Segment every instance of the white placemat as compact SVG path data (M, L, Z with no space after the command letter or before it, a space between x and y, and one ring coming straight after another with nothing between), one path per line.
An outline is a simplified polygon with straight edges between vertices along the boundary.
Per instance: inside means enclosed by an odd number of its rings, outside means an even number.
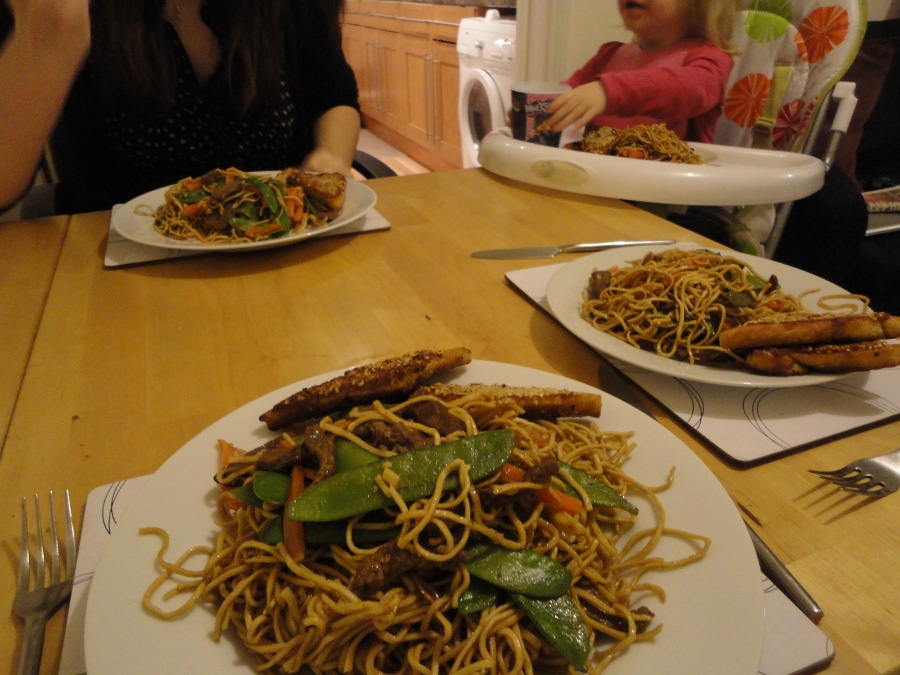
M106 541L116 526L117 520L148 476L142 476L98 487L89 494L86 504L76 566L76 576L69 605L59 675L84 675L86 671L84 647L84 628L87 599L93 573ZM765 622L764 646L759 668L760 675L791 675L827 663L833 658L834 650L830 641L779 589L760 572L760 577L764 592Z
M106 269L142 263L214 253L215 251L201 251L161 248L140 244L125 238L110 223L105 253L104 265ZM339 236L388 229L391 224L374 209L364 216L346 225L319 235L323 237ZM296 242L300 244L318 237L312 237ZM117 210L122 205L115 205L111 211Z
M703 384L658 374L606 357L614 366L727 456L740 463L753 463L769 459L839 435L900 416L900 367L862 373L854 373L823 385L799 388L746 388ZM548 282L554 273L567 263L561 263L509 272L505 278L543 309L552 315L545 295Z

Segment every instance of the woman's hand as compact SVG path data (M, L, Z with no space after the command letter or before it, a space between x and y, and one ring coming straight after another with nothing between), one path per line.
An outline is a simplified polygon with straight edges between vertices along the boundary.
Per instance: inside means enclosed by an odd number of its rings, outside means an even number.
M321 172L339 172L351 178L352 170L352 163L355 153L360 131L360 116L356 109L348 106L338 106L324 112L314 125L315 147L303 161L301 168L308 171Z
M577 87L562 94L552 102L548 109L552 116L546 120L554 132L559 132L568 127L582 128L606 109L607 99L603 85L598 80Z
M306 156L300 168L306 171L321 173L328 173L332 172L341 173L349 177L351 172L352 165L347 163L346 157L335 154L327 148L320 147L315 149Z

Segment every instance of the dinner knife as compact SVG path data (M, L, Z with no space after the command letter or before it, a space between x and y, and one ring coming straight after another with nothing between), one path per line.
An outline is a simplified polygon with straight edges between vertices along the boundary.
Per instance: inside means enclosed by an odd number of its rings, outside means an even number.
M824 614L823 610L800 583L749 524L745 523L750 534L762 570L770 580L782 590L807 617L815 623L819 622Z
M533 259L552 258L561 253L571 253L597 251L620 247L662 245L669 245L675 243L674 239L666 240L649 240L593 242L572 244L557 246L532 247L485 250L473 252L472 257L479 258L502 259Z

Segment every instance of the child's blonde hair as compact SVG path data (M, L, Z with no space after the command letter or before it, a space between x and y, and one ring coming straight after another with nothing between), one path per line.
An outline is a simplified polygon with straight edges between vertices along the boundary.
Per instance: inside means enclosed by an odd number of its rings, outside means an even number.
M689 22L688 37L699 38L708 40L721 49L731 52L731 40L737 8L737 0L686 0Z

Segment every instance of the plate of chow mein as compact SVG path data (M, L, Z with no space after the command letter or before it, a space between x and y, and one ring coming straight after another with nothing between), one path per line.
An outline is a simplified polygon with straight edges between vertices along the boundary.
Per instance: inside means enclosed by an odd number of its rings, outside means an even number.
M795 387L822 384L841 377L844 373L814 372L782 376L752 369L747 362L746 353L723 349L717 339L723 330L746 322L777 322L795 314L804 318L815 315L855 315L867 311L867 298L853 295L824 279L782 263L735 252L713 250L693 244L682 243L661 247L636 247L601 252L582 257L556 271L547 286L547 300L554 316L571 332L599 352L649 371L695 382L742 387Z
M291 168L278 172L246 172L233 168L213 170L201 176L187 177L176 183L139 196L113 210L112 225L123 237L140 244L161 248L184 250L213 250L237 252L290 245L341 228L365 216L376 204L376 193L364 183L336 174L309 173Z
M304 448L327 429L349 445L344 456L335 448L335 475L305 489L282 508L234 506L245 498L248 471L253 491L263 495L272 450L289 448L292 429L275 433L260 422L262 413L295 394L342 376L338 371L285 387L235 410L190 440L149 478L117 524L97 566L88 600L85 639L87 670L94 675L214 672L226 675L260 672L408 672L424 667L431 672L577 672L576 662L591 672L619 673L676 672L755 674L762 646L764 613L757 560L741 518L729 496L704 464L669 431L629 405L585 384L549 373L507 364L477 360L445 372L405 400L356 408L303 429ZM342 535L329 541L316 524L323 505L340 510L373 496L360 489L339 500L316 502L329 480L365 473L373 463L359 460L360 446L390 444L366 434L398 423L429 437L442 424L408 414L445 387L481 388L483 383L489 392L442 399L470 442L515 438L511 453L498 456L503 468L493 474L476 459L438 462L438 491L417 499L401 491L415 483L407 472L429 464L389 454L376 473L384 511L340 521ZM508 387L560 391L602 399L602 411L597 418L534 421L506 398ZM366 565L373 557L365 533L412 540L432 555L459 544L465 552L408 566L388 583L379 572L388 562ZM512 563L519 554L553 568L564 562L562 590L509 589L483 552L487 548ZM617 507L569 511L562 477L582 486L580 471L598 476L616 490ZM558 458L561 472L545 490L534 490L535 466L522 477L512 465L544 452ZM304 519L305 547L296 563L287 526L281 542L271 543L264 532L278 516ZM557 542L508 547L502 538L518 536L503 518L517 520L523 532L545 532ZM583 608L554 614L553 622L574 619L581 629L554 633L541 606ZM571 656L569 634L587 631L588 651ZM456 444L444 441L412 452L443 452ZM482 603L481 592L495 583L502 589ZM584 487L574 501L596 504ZM316 515L292 510L303 499ZM505 513L486 527L479 518ZM604 610L607 592L619 598ZM223 460L223 447L238 448Z

